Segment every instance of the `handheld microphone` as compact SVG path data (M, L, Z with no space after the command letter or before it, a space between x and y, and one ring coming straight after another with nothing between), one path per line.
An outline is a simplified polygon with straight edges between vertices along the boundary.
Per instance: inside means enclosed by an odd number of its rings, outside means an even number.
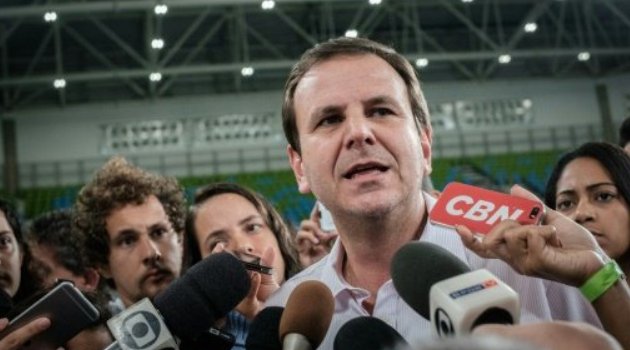
M409 345L398 332L382 320L374 317L362 316L353 319L347 322L341 327L334 340L334 350L374 350L397 349L408 349Z
M220 253L211 255L190 268L186 273L155 297L153 304L147 299L136 303L108 321L108 326L118 345L123 350L131 349L138 350L179 349L171 333L182 341L182 345L199 346L200 341L210 338L218 331L212 327L218 318L223 317L239 303L247 294L250 288L250 280L247 272L240 261L229 253Z
M330 290L323 283L313 280L309 280L301 283L293 290L288 299L280 322L279 331L280 338L283 344L283 350L311 350L316 348L320 345L326 334L334 312L334 299Z
M255 317L250 325L249 332L245 345L247 350L282 350L282 345L279 338L279 325L284 309L283 307L275 306L270 306L260 311Z
M412 242L402 247L394 257L391 269L393 284L400 295L407 304L422 316L431 321L433 333L441 337L454 336L470 333L473 328L481 324L493 323L516 324L520 319L520 301L517 293L487 270L483 269L470 272L469 267L444 248L428 242Z

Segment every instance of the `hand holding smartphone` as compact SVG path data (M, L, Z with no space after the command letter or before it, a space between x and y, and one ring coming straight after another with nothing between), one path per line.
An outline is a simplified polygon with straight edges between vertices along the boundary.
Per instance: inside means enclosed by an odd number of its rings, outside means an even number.
M452 182L446 187L428 216L433 223L449 227L460 225L466 226L476 234L485 235L497 224L506 219L514 220L524 225L533 224L539 224L544 213L544 207L541 202L502 193L456 182Z
M51 326L31 339L20 349L27 350L55 350L62 346L79 332L88 327L98 320L99 312L71 282L64 281L58 284L23 312L11 320L8 326L0 332L0 340L12 332L24 326L37 318L46 317L50 319Z

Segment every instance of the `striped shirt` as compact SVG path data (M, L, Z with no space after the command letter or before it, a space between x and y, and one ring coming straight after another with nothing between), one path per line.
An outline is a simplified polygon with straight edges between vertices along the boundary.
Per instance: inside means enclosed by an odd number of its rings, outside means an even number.
M411 344L416 344L431 337L431 324L407 305L399 295L390 279L379 288L372 316L362 307L362 302L369 297L369 291L349 285L342 275L342 263L345 252L340 240L337 240L330 253L317 263L306 269L283 284L279 290L267 301L266 306L284 306L292 290L300 283L307 280L319 280L329 287L335 299L335 312L327 333L319 349L333 349L334 339L339 329L350 319L361 316L371 316L379 318L395 329ZM483 259L465 247L455 230L435 225L428 221L419 240L437 244L445 248L469 265L471 269L485 268L511 287L519 294L521 302L521 323L555 320L581 321L589 323L599 328L603 328L592 306L583 298L578 289L551 281L520 275L504 262L496 259ZM429 210L435 205L435 199L424 193L425 201Z

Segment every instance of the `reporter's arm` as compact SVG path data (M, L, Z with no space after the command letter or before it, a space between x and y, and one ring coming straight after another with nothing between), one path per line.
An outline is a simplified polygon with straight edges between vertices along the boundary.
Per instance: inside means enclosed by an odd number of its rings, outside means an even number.
M606 331L615 337L624 347L624 349L630 349L630 332L628 326L628 315L630 315L630 289L626 280L619 280L603 294L597 299L591 302L596 311Z
M555 322L547 322L519 325L503 325L491 324L478 326L473 331L473 335L497 335L512 339L517 339L545 349L564 350L590 350L594 349L601 350L622 350L620 344L609 334L588 324L571 322L553 321Z
M523 226L512 221L505 221L497 225L483 241L476 240L471 231L465 227L458 227L457 231L465 245L481 257L502 259L520 274L544 278L576 287L581 286L610 260L601 249L589 231L569 218L547 207L546 214L542 226L534 225ZM620 280L596 300L592 304L605 330L615 337L625 349L630 349L630 333L626 330L630 322L630 291L626 281ZM513 186L512 191L513 195L532 199L536 199L535 195L518 186Z

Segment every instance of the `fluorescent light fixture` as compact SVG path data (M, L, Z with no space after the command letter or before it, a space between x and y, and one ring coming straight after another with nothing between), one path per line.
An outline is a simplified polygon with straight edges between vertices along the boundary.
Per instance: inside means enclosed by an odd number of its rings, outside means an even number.
M154 6L154 13L157 15L165 15L168 11L168 6L164 4L159 4Z
M511 56L507 54L503 54L498 57L498 62L501 64L507 64L511 62Z
M52 11L48 12L47 11L44 15L44 18L45 22L54 22L56 21L58 16L57 16L56 12Z
M151 72L149 76L150 81L154 82L158 82L161 81L162 78L162 74L159 72Z
M163 48L164 46L164 40L160 38L156 38L151 41L151 47L154 49L159 50Z
M241 72L242 76L247 77L252 76L254 73L254 68L250 66L246 66L241 69Z
M358 35L358 31L354 29L349 29L345 32L345 36L351 38L356 38Z
M53 80L53 84L54 88L58 89L62 89L66 87L66 80L62 78L61 78Z
M583 61L581 62L588 61L590 59L591 55L589 52L585 51L584 52L580 52L577 57L579 61Z
M537 24L534 22L530 22L526 24L525 24L524 28L525 32L530 33L534 33L537 29Z
M419 58L415 61L415 65L419 68L423 68L428 66L429 62L430 61L426 58Z
M261 4L261 8L264 10L272 10L275 6L275 1L273 0L263 0Z

